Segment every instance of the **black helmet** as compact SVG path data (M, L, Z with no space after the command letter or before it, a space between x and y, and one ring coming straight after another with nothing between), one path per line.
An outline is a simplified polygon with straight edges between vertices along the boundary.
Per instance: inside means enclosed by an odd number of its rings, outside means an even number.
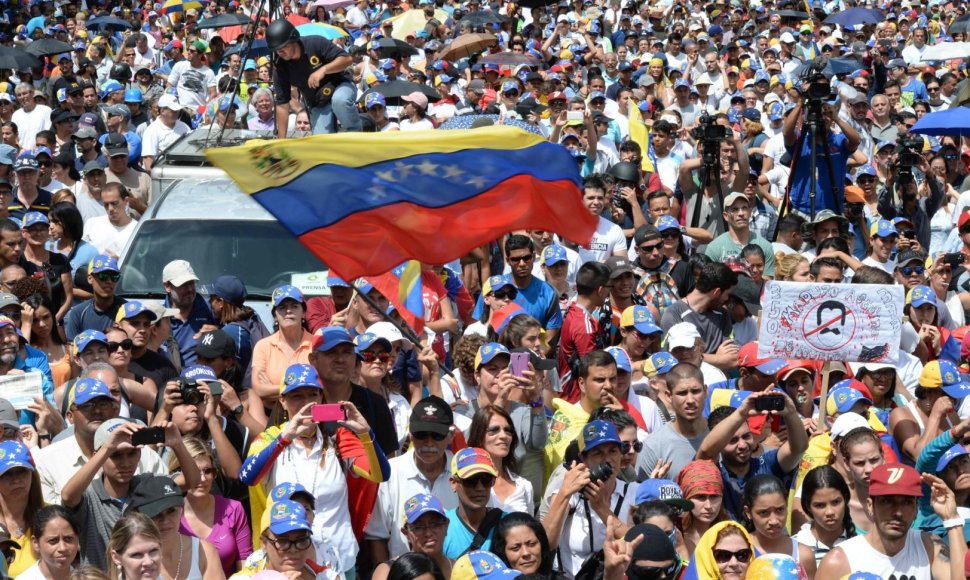
M110 70L109 78L120 82L123 84L130 82L132 75L132 71L128 64L124 63L117 63Z
M274 52L299 39L300 35L292 23L285 19L277 19L268 26L266 34L266 41L270 51Z
M616 179L620 181L630 182L638 185L640 181L640 174L636 165L630 162L619 162L612 166L607 172Z

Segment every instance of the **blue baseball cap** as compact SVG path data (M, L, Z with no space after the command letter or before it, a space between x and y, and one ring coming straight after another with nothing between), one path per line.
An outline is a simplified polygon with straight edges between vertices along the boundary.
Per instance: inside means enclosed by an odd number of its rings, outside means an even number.
M505 346L494 342L482 344L476 355L474 367L476 371L481 365L489 363L492 360L497 356L502 355L507 355L511 360L511 353Z
M354 344L350 334L344 327L322 327L315 332L311 342L313 351L326 352L342 344Z
M877 152L881 150L886 147L891 147L895 148L896 144L894 141L879 141L876 145L876 150Z
M120 269L117 261L114 257L102 254L98 254L89 264L88 271L89 274L97 274L103 272L111 272L120 273Z
M639 505L648 501L660 500L671 506L686 511L692 510L694 506L692 501L684 498L682 490L674 481L666 479L647 479L640 483L636 492L635 503Z
M358 293L363 294L369 294L373 289L374 291L374 286L364 278L359 278L354 281L354 287Z
M875 177L877 176L876 169L870 164L866 164L857 169L856 179L863 175Z
M281 388L280 395L285 395L297 389L309 387L322 390L319 377L314 367L308 364L293 364L288 367L284 373Z
M970 452L963 445L955 444L945 452L945 453L939 460L936 467L936 472L938 473L943 471L947 467L950 462L959 457L967 455L970 455Z
M649 378L661 377L667 374L679 362L671 353L662 351L650 355L644 362L643 372Z
M905 303L909 306L916 308L927 304L936 306L936 297L933 291L929 286L922 285L915 286L907 293Z
M352 288L352 285L340 277L332 275L327 277L327 284L329 288L337 287L341 287Z
M452 568L451 580L507 580L523 575L519 571L508 567L499 557L488 551L477 550L466 553L456 560Z
M31 471L36 471L28 450L26 446L17 441L4 441L0 443L0 475L14 468L25 468Z
M894 225L890 220L880 219L870 226L870 237L881 237L898 236L898 233Z
M384 96L379 93L373 92L368 94L365 98L365 108L369 109L376 106L386 107L386 100Z
M106 384L98 379L90 378L82 378L75 382L72 392L72 403L77 406L82 405L96 398L112 398L110 390Z
M840 386L837 384L828 395L828 405L830 410L833 404L838 413L844 413L849 412L854 405L860 401L865 401L871 405L872 401L863 395L859 390L846 386Z
M501 92L504 93L512 91L519 91L519 85L514 81L505 81L501 87Z
M117 322L133 318L144 313L148 313L152 322L158 318L155 312L142 302L137 300L127 300L118 311L115 320Z
M255 61L252 59L246 59L246 60L243 66L243 71L253 70L257 70L257 66Z
M612 423L602 420L596 420L588 423L581 429L581 435L578 440L580 453L586 453L601 445L612 443L618 445L622 444L615 427Z
M629 356L625 350L618 346L610 346L604 350L611 355L616 363L617 369L628 373L632 373L632 364Z
M73 343L75 348L75 354L80 355L91 343L98 342L107 345L108 341L104 333L94 330L84 330L75 336Z
M44 214L36 211L32 211L25 214L22 221L22 229L28 229L37 224L49 225L49 218Z
M218 382L218 377L213 369L206 365L196 364L184 368L180 374L180 378L197 381L212 382Z
M101 85L100 96L102 100L112 93L119 91L123 91L124 87L117 81L112 79L107 81Z
M671 229L675 229L680 230L680 225L676 218L672 216L668 215L664 215L659 217L655 225L655 226L659 232L663 232Z
M689 83L686 79L682 78L681 78L674 82L674 89L681 88L690 88L690 84Z
M543 249L542 256L543 264L548 267L555 265L562 262L568 262L568 257L565 248L556 244L552 244Z
M768 115L770 121L777 121L782 119L784 115L784 105L779 102L774 102L769 106L769 110Z
M488 278L482 288L482 294L485 295L499 291L504 288L510 286L514 287L510 277L505 275L496 275Z
M770 82L770 75L766 71L762 70L758 70L755 75L754 79L756 83L761 82Z
M289 500L284 500L273 504L270 508L270 523L269 528L272 533L278 536L289 532L301 530L307 532L311 532L311 528L308 522L306 511L300 503Z
M222 96L217 102L218 111L225 112L232 107L239 109L244 107L243 103L239 97L233 96L232 97L226 96Z
M359 335L354 339L355 346L355 350L358 354L366 350L375 344L383 345L388 352L390 352L392 347L390 341L373 333L367 332Z
M588 98L588 102L590 102L597 99L606 99L606 94L601 91L594 91L590 93Z
M947 395L958 400L970 395L970 385L964 381L956 365L946 359L927 362L920 374L918 384L924 388L942 388Z
M238 306L242 306L248 295L247 288L241 279L233 275L223 275L215 279L212 284L206 285L201 288L201 292L211 297L216 297L221 299L228 303Z
M435 496L427 494L417 494L406 501L404 505L405 519L408 524L414 524L419 518L428 513L435 513L447 518L445 510L439 500Z
M272 297L274 308L278 307L283 301L289 299L301 303L305 302L304 297L301 291L292 285L284 285L275 289L272 294Z
M662 329L656 325L654 318L647 306L635 305L626 308L621 314L620 319L620 326L624 328L632 327L644 334L652 334L662 332Z
M271 491L269 495L272 502L292 500L295 495L302 494L312 500L316 500L313 496L304 486L299 483L287 482L283 482L276 485Z

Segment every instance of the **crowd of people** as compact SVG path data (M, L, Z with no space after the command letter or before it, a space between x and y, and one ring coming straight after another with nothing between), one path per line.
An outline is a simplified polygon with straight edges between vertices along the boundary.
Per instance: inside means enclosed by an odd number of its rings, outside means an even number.
M0 10L0 337L0 436L0 570L9 578L54 580L75 578L493 580L501 578L644 580L918 580L970 578L970 266L970 146L960 137L924 136L913 127L921 118L967 103L967 7L943 0L866 2L568 0L526 3L437 0L385 3L370 0L87 2L34 0ZM367 279L330 278L323 296L284 284L271 295L271 321L251 309L245 281L230 273L202 281L188 261L175 259L162 269L161 302L119 296L120 255L156 196L150 175L159 155L192 130L285 138L348 131L467 130L512 124L561 146L575 159L585 207L598 224L588 243L572 232L515 231L444 264L422 265L423 328L409 328L399 309ZM897 362L784 360L758 357L762 290L766 282L900 285L906 295ZM927 50L951 50L949 60L923 58Z

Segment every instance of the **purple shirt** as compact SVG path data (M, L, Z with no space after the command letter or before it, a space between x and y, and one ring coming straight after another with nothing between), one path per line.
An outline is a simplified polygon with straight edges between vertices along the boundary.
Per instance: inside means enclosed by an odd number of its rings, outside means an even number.
M253 551L250 527L243 506L237 501L214 495L215 504L212 531L205 540L213 544L218 552L223 569L227 578L237 571L237 562L245 560ZM183 514L179 530L182 535L195 536Z
M275 118L275 113L265 122L261 120L258 115L249 118L247 124L249 129L255 131L275 131L276 127Z

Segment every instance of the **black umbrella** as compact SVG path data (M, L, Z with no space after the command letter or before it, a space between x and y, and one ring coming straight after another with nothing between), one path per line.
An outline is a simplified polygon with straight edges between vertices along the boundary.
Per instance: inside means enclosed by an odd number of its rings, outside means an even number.
M414 56L419 53L415 48L406 42L397 39L384 37L378 40L378 46L377 50L379 55L383 58L399 58L402 56Z
M257 58L263 56L268 56L270 53L266 41L262 39L258 39L253 41L248 57L251 58ZM233 54L241 54L246 48L249 43L242 41L240 43L232 46L224 53L224 58Z
M830 78L837 75L849 74L862 68L862 64L854 58L846 58L829 58L822 72L825 76ZM812 60L797 67L791 76L793 78L800 78L806 76L814 62Z
M809 19L809 15L807 12L791 10L781 10L774 13L783 19L790 18L792 19L805 20Z
M441 99L440 94L430 86L403 80L396 80L378 84L372 87L362 95L359 101L364 102L368 93L375 93L383 94L389 105L401 105L400 98L416 91L418 91L428 97L429 102L435 102Z
M86 23L87 30L100 31L103 29L118 31L130 29L132 26L130 22L111 16L105 16L92 19Z
M505 22L505 18L501 15L495 12L489 11L476 11L468 14L461 18L458 24L464 24L475 27Z
M196 25L196 29L214 29L232 26L243 26L253 23L250 18L241 14L220 14L203 20Z
M953 35L951 34L961 33L965 34L970 33L970 14L965 14L965 15L958 17L946 30L948 34Z
M41 57L64 53L69 53L73 51L73 46L65 42L51 38L43 38L32 42L23 49L28 53L37 57Z
M42 61L37 57L28 53L23 50L4 46L0 46L0 69L20 70L24 70L43 66Z

